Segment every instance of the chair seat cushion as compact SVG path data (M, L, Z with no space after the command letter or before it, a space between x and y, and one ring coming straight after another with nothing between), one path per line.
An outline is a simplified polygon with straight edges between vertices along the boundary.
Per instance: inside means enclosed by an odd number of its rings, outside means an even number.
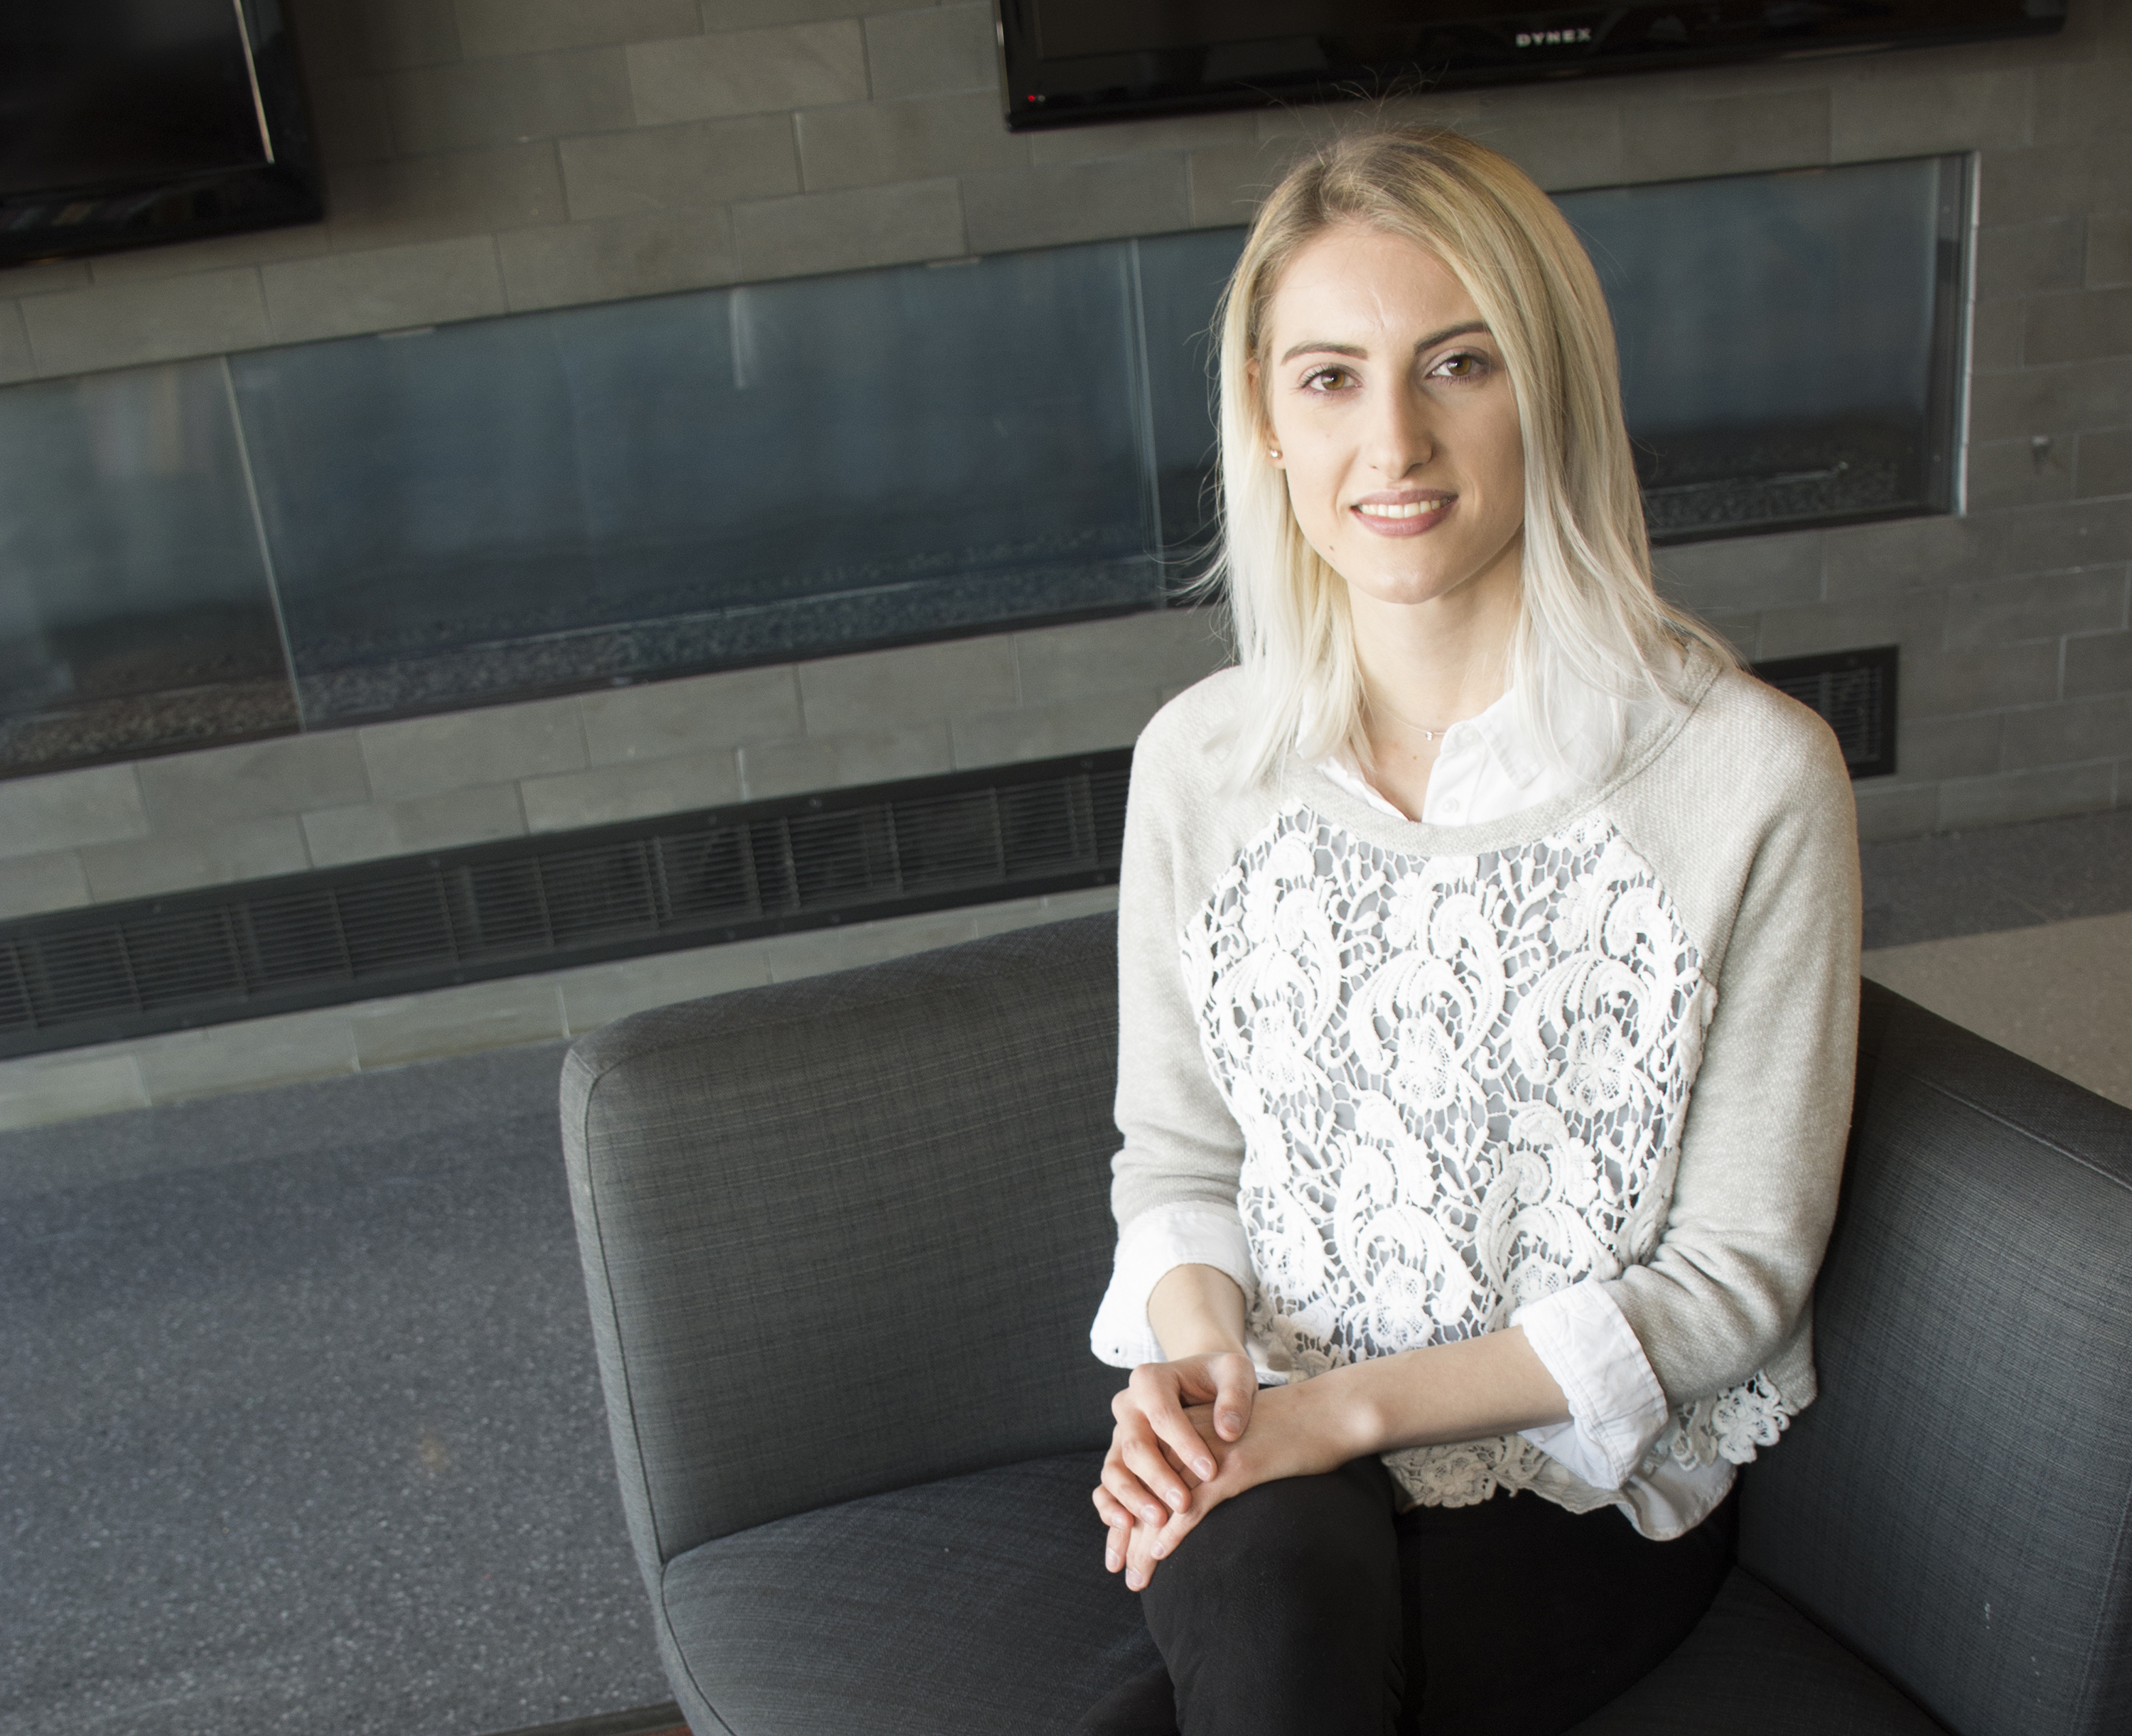
M817 1509L722 1537L674 1559L663 1576L663 1610L689 1678L674 1684L696 1729L747 1736L1040 1736L1070 1732L1083 1712L1124 1679L1160 1662L1133 1594L1102 1567L1102 1531L1089 1499L1100 1471L1101 1453L1088 1452L1025 1462Z
M1810 1730L1817 1736L1943 1736L1942 1728L1867 1663L1818 1628L1744 1569L1735 1567L1706 1616L1665 1662L1597 1714L1576 1726L1569 1736L1706 1736L1717 1730L1731 1736L1789 1736Z
M1102 1532L1089 1501L1102 1458L1093 1451L1030 1461L824 1508L730 1535L677 1557L664 1575L663 1609L687 1676L674 1685L696 1729L745 1736L1068 1736L1083 1712L1123 1681L1160 1662L1133 1595L1102 1567ZM1941 1728L1879 1673L1742 1569L1733 1570L1709 1612L1679 1648L1644 1681L1578 1726L1572 1736L1940 1736Z

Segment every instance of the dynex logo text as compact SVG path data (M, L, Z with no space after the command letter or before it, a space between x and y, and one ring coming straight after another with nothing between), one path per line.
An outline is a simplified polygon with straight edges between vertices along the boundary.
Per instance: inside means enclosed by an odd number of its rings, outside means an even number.
M1519 48L1592 41L1592 29L1587 27L1517 33L1515 41Z

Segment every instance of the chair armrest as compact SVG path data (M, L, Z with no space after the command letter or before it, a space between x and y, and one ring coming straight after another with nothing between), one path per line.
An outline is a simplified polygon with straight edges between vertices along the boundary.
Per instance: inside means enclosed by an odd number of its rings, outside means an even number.
M989 938L934 953L639 1014L588 1035L569 1053L562 1086L565 1158L625 1507L646 1572L713 1537L833 1502L1104 1441L1116 1376L1089 1354L1086 1332L1106 1282L1113 1231L1107 1205L1116 1043L1115 924L1100 916Z
M1877 1666L1952 1729L2079 1736L2132 1729L2132 1114L1870 983L1866 985L1858 1094L1842 1204L1814 1298L1820 1398L1742 1479L1741 1563Z

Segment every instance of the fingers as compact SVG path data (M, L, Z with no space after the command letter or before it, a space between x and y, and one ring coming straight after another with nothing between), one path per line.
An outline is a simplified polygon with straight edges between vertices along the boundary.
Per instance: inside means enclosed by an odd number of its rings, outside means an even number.
M1126 1512L1140 1523L1158 1526L1188 1503L1190 1489L1198 1479L1180 1470L1158 1440L1147 1432L1143 1421L1121 1423L1104 1460L1102 1484Z
M1191 1508L1187 1512L1167 1514L1159 1524L1135 1520L1132 1511L1120 1504L1107 1489L1100 1487L1093 1494L1094 1506L1106 1525L1105 1565L1110 1573L1123 1572L1127 1587L1136 1593L1145 1589L1159 1564L1171 1556L1207 1513L1225 1497L1217 1484L1197 1491Z
M1167 1515L1159 1527L1138 1523L1125 1537L1127 1583L1132 1590L1143 1590L1151 1577L1157 1564L1170 1557L1208 1513L1236 1491L1224 1477L1196 1488L1188 1509Z
M1126 1388L1114 1403L1114 1416L1125 1423L1129 1412L1136 1411L1155 1436L1174 1455L1177 1463L1202 1480L1214 1475L1215 1465L1200 1435L1186 1414L1182 1398L1180 1364L1144 1364L1135 1369ZM1173 1508L1182 1509L1188 1492L1173 1480L1166 1488L1161 1467L1145 1471L1136 1461L1132 1467ZM1138 1442L1145 1452L1146 1442Z
M1106 1527L1105 1560L1107 1571L1119 1573L1125 1566L1129 1540L1135 1524L1131 1514L1105 1489L1098 1485L1092 1496L1094 1505Z
M1117 1503L1107 1489L1100 1487L1093 1492L1093 1503L1106 1527L1105 1562L1107 1571L1114 1574L1124 1571L1129 1588L1136 1591L1144 1589L1151 1576L1160 1532L1158 1526L1135 1523L1132 1513Z
M1165 1506L1126 1465L1118 1442L1115 1439L1112 1448L1106 1455L1101 1475L1102 1487L1129 1515L1150 1524L1160 1524L1166 1515Z
M1200 1433L1183 1409L1174 1407L1166 1413L1148 1418L1163 1451L1176 1464L1189 1472L1195 1481L1205 1481L1216 1475L1216 1465ZM1169 1490L1158 1488L1173 1509L1181 1511L1188 1500L1188 1489L1181 1479L1175 1479L1176 1489L1174 1499Z
M1191 1488L1205 1475L1212 1475L1212 1461L1207 1460L1203 1474L1188 1460L1188 1471L1179 1469L1179 1457L1165 1439L1135 1431L1114 1442L1127 1470L1164 1503L1153 1522L1159 1523L1172 1512L1183 1510L1188 1504ZM1195 1455L1204 1460L1206 1448L1188 1422L1186 1426Z
M1128 1586L1137 1592L1150 1584L1156 1564L1174 1550L1211 1508L1236 1491L1224 1467L1250 1426L1256 1398L1256 1373L1246 1356L1227 1353L1140 1366L1113 1399L1114 1434L1092 1501L1107 1531L1105 1556L1107 1571L1123 1572Z
M1256 1373L1246 1358L1225 1356L1218 1366L1217 1388L1213 1401L1215 1432L1224 1441L1233 1441L1241 1438L1249 1423L1256 1393Z
M1203 1493L1188 1511L1170 1515L1148 1541L1148 1553L1154 1561L1160 1561L1170 1556L1212 1508L1224 1498L1210 1489Z
M1092 1501L1107 1528L1106 1566L1110 1571L1123 1571L1131 1590L1143 1590L1160 1561L1197 1524L1198 1516L1193 1491L1217 1476L1220 1458L1248 1427L1256 1391L1255 1371L1246 1356L1227 1355L1140 1366L1113 1400L1114 1435Z
M1153 1498L1134 1479L1121 1473L1114 1475L1107 1470L1106 1486L1134 1523L1158 1526L1165 1522L1166 1510L1161 1503Z
M1158 1532L1156 1527L1136 1524L1127 1537L1125 1561L1125 1578L1127 1587L1136 1592L1144 1590L1152 1578L1158 1559L1155 1551Z

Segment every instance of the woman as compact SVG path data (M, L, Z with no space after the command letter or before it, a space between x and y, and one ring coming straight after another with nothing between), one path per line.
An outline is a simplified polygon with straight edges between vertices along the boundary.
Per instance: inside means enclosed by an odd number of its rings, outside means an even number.
M1395 131L1340 141L1291 172L1260 211L1226 297L1221 375L1227 583L1241 661L1166 706L1137 746L1121 894L1121 1038L1115 1273L1092 1335L1098 1355L1132 1369L1096 1496L1111 1567L1137 1590L1167 1668L1107 1700L1086 1728L1203 1734L1563 1730L1615 1695L1673 1647L1707 1607L1731 1557L1731 1481L1814 1394L1808 1301L1834 1210L1853 1069L1860 914L1853 809L1841 755L1817 717L1741 673L1720 644L1654 596L1606 307L1590 263L1551 202L1505 159L1453 134Z

